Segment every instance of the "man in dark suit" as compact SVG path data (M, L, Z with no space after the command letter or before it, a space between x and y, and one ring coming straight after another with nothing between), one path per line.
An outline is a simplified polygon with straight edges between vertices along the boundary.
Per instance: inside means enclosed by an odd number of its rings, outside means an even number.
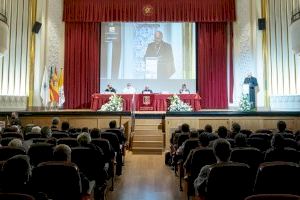
M256 91L258 91L258 83L256 78L252 76L252 75L251 71L246 78L245 77L244 84L248 84L249 86L249 100L251 107L251 109L256 108Z
M157 62L157 79L167 79L171 77L171 75L173 75L175 71L174 60L171 45L163 41L163 33L160 31L156 31L154 37L154 42L150 43L147 48L144 58L147 59L147 57L155 57L158 59Z
M149 87L147 84L144 89L143 91L142 89L142 94L152 94L153 92Z
M107 86L107 88L105 90L106 93L116 93L116 90L111 86L113 85L109 83Z

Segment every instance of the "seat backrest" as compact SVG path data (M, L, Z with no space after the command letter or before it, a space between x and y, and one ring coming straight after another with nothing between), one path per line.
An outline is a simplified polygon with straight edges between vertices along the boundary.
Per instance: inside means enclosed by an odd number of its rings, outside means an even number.
M2 174L1 181L3 181L2 190L2 191L7 192L18 192L22 193L23 192L27 192L27 184L29 181L29 177L31 173L31 167L29 161L29 157L26 155L17 155L12 157L5 162L2 167Z
M251 169L255 169L255 173L260 163L261 164L264 160L264 156L262 152L259 149L251 147L246 147L244 148L236 148L232 150L231 155L231 161L235 162L244 163L249 165Z
M114 151L120 153L120 144L118 138L116 134L111 132L101 132L101 138L106 139L108 140L110 144Z
M235 144L235 140L233 139L228 138L226 139L230 144L232 149L233 147L234 149Z
M39 133L30 133L32 132L25 134L24 139L27 140L34 138L40 138L43 136Z
M250 169L248 165L241 163L217 163L219 164L212 165L210 169L208 174L207 187L207 196L208 200L218 200L223 199L238 200L243 199L251 193L251 189L253 185L252 179L250 173Z
M79 146L79 145L76 138L71 138L67 137L69 138L62 138L58 139L57 144L65 144L69 146L70 147L75 147Z
M278 161L276 162L265 162L260 165L258 170L254 188L254 193L257 194L294 194L299 195L300 191L299 188L299 184L294 184L299 182L300 178L300 169L298 164L290 162L282 162Z
M261 138L267 140L271 140L271 135L266 133L255 133L253 134L252 134L248 137L253 138Z
M125 140L124 132L119 129L108 129L104 132L110 132L115 133L118 137L120 144L122 144L126 141Z
M3 200L34 200L36 199L32 196L26 194L14 193L0 193L0 199Z
M0 147L0 160L6 160L16 155L26 155L26 152L24 148L20 147L16 147L2 146L4 147Z
M290 148L285 148L283 149L270 149L266 152L265 157L265 162L278 161L294 162L297 163L300 161L300 152L297 151L297 150Z
M23 139L23 135L19 133L13 132L8 132L1 134L1 137L4 138L18 138L22 140Z
M8 146L9 142L15 138L12 137L8 137L4 138L1 138L1 145L4 146Z
M69 137L68 133L62 132L60 132L56 131L58 132L53 132L52 135L52 137L57 138L55 139L65 138Z
M189 135L184 133L179 135L177 144L179 148L188 138L189 140Z
M259 133L273 134L272 133L272 131L268 129L259 129L254 132Z
M217 161L212 149L208 148L204 148L202 149L198 149L198 150L194 152L191 162L191 174L192 182L196 179L200 171L203 166L213 164L217 162Z
M31 145L28 151L28 156L30 157L30 161L33 166L37 166L40 163L48 161L52 161L53 159L53 147L51 144L45 143L36 143Z
M256 195L252 195L247 197L245 200L300 200L300 196L288 194L258 194Z
M79 168L82 173L90 180L96 180L100 178L104 178L106 177L101 177L104 166L104 161L105 163L103 156L97 151L88 147L73 147L72 150L71 158L72 162L76 164Z
M100 148L101 148L104 154L105 160L105 162L109 162L110 160L110 159L114 158L115 154L108 140L106 139L101 138L97 139L92 139L92 143L99 147Z
M246 135L248 138L253 132L251 130L247 129L243 129L239 131L241 132L239 133L242 133Z
M50 161L48 162L40 163L37 167L33 169L32 174L32 185L35 193L41 192L46 194L50 199L61 200L72 199L76 200L80 200L81 194L81 185L79 172L78 167L74 163L58 161Z
M284 145L285 147L289 147L292 148L297 149L297 143L295 139L289 138L284 138Z
M271 143L270 140L262 139L264 138L252 137L251 139L251 137L247 139L247 144L252 147L256 148L263 152L270 148L271 147Z
M183 161L185 161L189 154L191 150L199 146L199 141L197 137L197 140L193 139L189 139L185 141L185 143L183 151Z

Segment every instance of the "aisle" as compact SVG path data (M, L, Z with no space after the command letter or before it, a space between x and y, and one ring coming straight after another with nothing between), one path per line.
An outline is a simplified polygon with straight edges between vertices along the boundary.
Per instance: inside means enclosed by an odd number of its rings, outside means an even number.
M179 181L178 177L175 177L174 172L169 167L164 165L164 155L138 155L128 152L125 159L125 164L123 174L122 176L116 178L115 190L112 192L109 191L107 197L108 200L177 200L186 199L186 193L179 191L178 183Z

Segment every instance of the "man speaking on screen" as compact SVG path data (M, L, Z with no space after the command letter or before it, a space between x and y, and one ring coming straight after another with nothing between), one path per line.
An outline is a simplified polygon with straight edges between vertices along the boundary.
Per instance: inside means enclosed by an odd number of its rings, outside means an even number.
M163 33L160 31L156 31L154 35L154 42L153 42L149 44L148 45L144 59L151 58L157 59L157 70L155 70L157 74L157 79L168 79L174 74L175 70L173 54L171 45L163 41ZM146 72L147 74L147 69Z

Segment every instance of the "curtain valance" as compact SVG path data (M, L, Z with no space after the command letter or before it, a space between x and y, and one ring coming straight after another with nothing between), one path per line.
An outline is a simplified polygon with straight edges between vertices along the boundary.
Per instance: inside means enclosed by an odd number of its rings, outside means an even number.
M137 22L148 21L172 21L207 22L223 22L234 21L236 17L235 12L235 0L64 0L64 7L63 20L66 22L96 22L119 21L133 21Z

